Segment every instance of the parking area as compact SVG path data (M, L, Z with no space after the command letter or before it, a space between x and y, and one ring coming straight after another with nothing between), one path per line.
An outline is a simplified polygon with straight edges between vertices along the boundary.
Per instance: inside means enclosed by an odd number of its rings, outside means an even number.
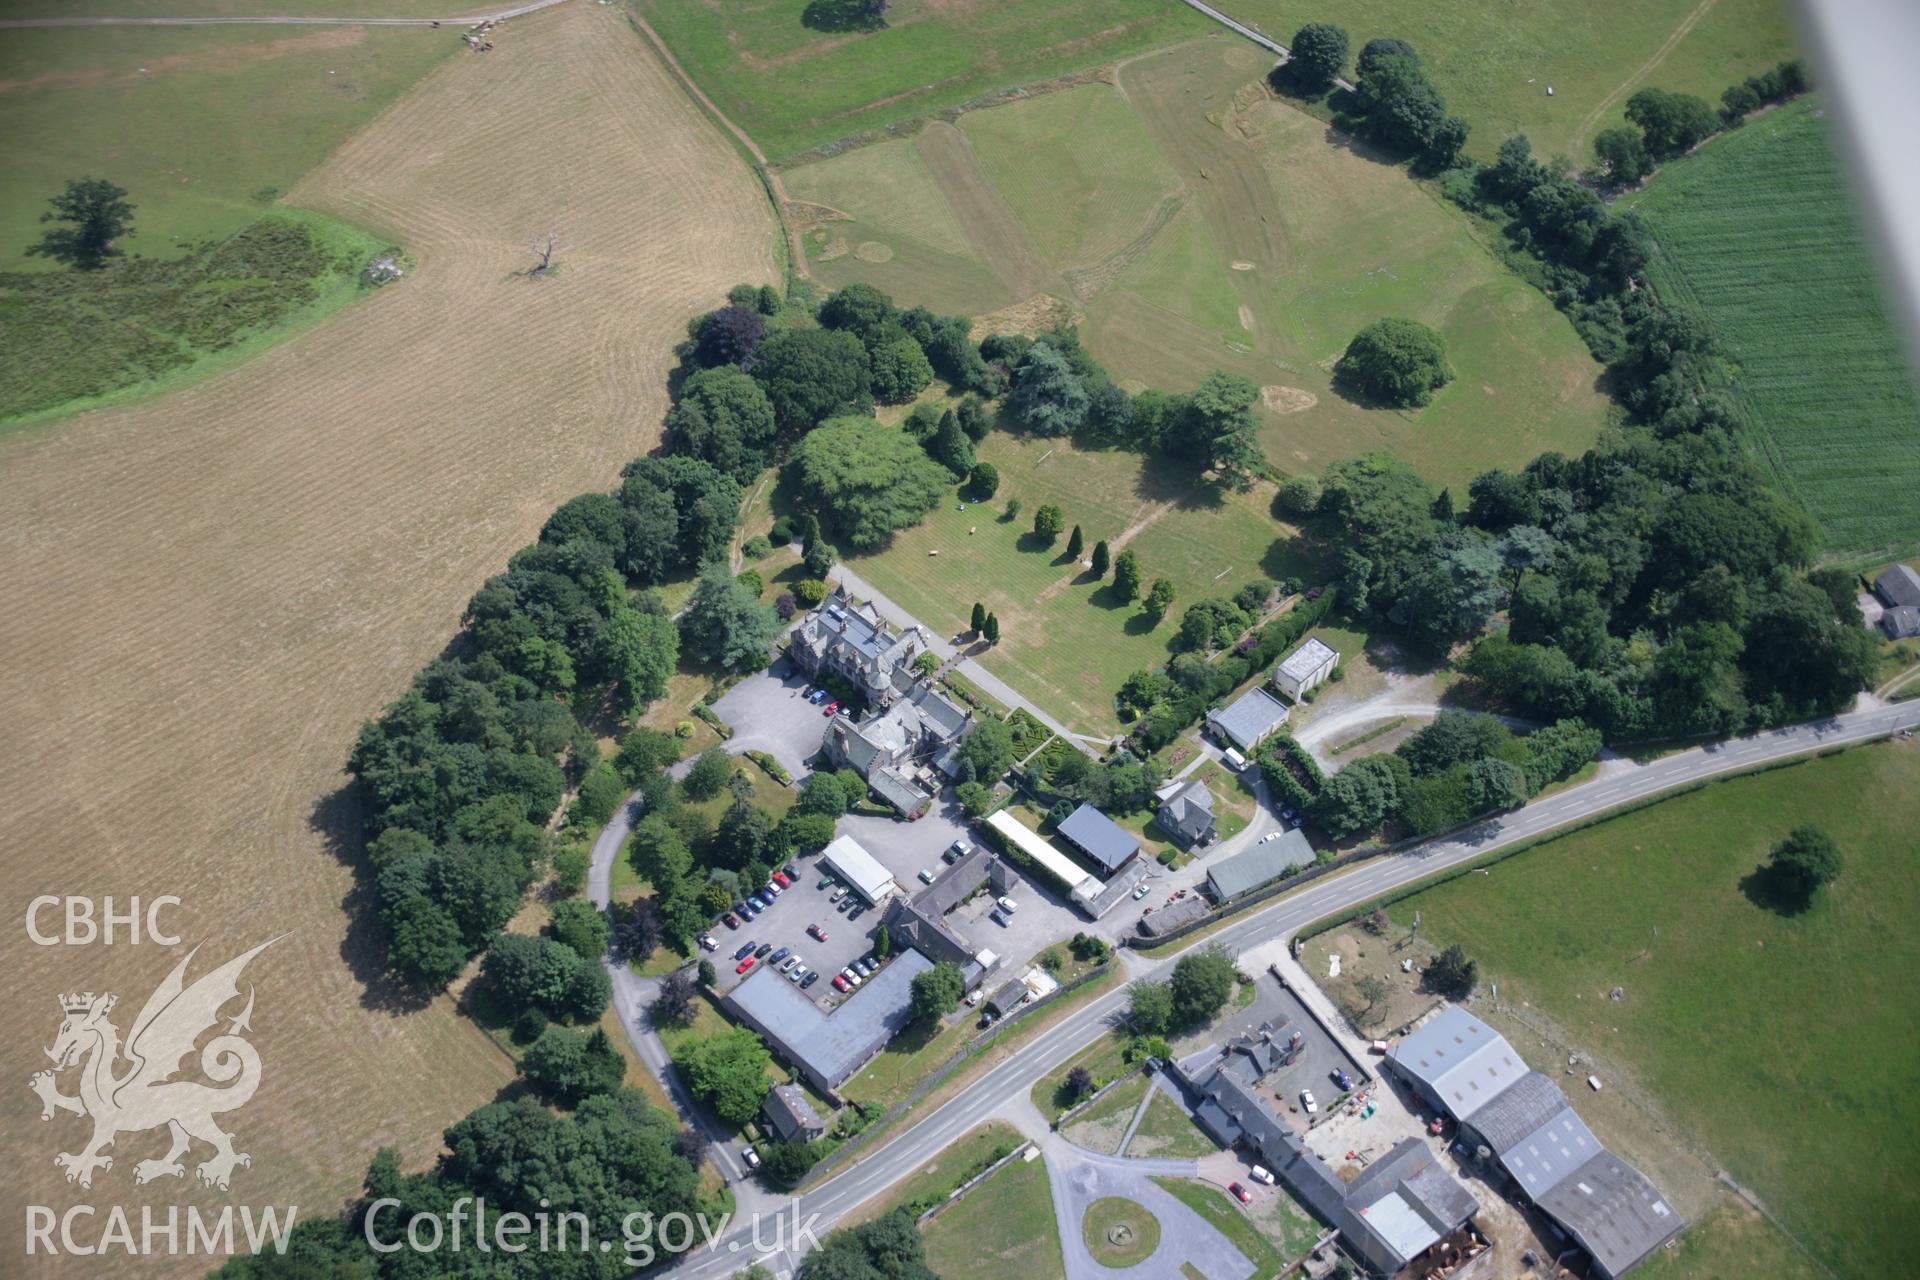
M1261 1083L1288 1107L1285 1114L1296 1126L1304 1127L1310 1118L1301 1108L1301 1091L1312 1092L1319 1110L1314 1119L1329 1115L1333 1102L1343 1094L1332 1074L1343 1069L1357 1086L1366 1083L1352 1057L1319 1024L1296 995L1282 986L1274 974L1264 969L1248 975L1254 981L1255 997L1246 1007L1233 1009L1193 1043L1175 1047L1183 1055L1203 1046L1205 1041L1224 1041L1237 1035L1256 1033L1263 1024L1286 1021L1303 1035L1302 1047L1296 1062L1275 1072Z
M745 977L735 972L739 951L751 940L756 950L764 944L771 948L750 973L769 963L771 955L784 947L799 955L806 966L822 975L805 993L826 1008L838 997L831 984L832 976L851 961L864 955L871 949L871 935L880 913L869 907L854 920L848 919L855 907L838 910L849 902L863 906L857 895L845 894L838 905L830 899L835 887L819 887L825 874L816 856L795 860L799 876L794 886L781 893L767 910L733 930L723 925L712 934L720 946L712 955L723 994ZM807 933L808 926L817 924L828 935L824 943Z
M1010 894L1017 907L1002 926L989 918L994 908L993 898L984 893L954 909L945 919L948 926L975 949L988 949L1000 956L1003 967L1023 966L1042 950L1089 927L1088 922L1061 896L1009 864L1022 885ZM948 792L920 819L911 823L857 815L840 820L838 832L851 835L893 874L903 892L914 896L926 887L919 872L929 870L938 878L950 872L941 855L958 839L991 847L973 827Z
M809 773L808 763L820 750L828 723L819 706L810 704L804 694L808 682L784 656L764 670L745 677L713 704L713 710L736 731L726 744L727 752L738 755L748 750L765 751L791 773L796 782Z

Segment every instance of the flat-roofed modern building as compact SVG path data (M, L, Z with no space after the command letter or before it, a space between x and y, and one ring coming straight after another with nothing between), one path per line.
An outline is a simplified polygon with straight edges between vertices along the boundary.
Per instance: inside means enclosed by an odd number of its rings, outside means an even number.
M897 885L891 873L852 837L841 835L825 847L821 855L821 865L839 877L870 904L877 904L897 890Z
M773 1051L794 1065L819 1090L837 1098L837 1088L864 1068L911 1019L911 984L914 977L933 968L933 961L914 950L904 950L887 961L873 976L829 1012L777 972L764 968L740 982L721 1001L737 1018L761 1036Z
M1296 701L1329 679L1339 660L1337 651L1315 636L1310 636L1277 664L1272 677L1274 686Z

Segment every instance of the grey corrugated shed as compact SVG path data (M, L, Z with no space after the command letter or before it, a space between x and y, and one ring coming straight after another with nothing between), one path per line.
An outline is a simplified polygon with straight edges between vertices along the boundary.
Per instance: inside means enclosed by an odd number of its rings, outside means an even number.
M1417 1082L1457 1120L1468 1120L1529 1071L1523 1061L1504 1037L1462 1007L1454 1004L1392 1047L1388 1058L1402 1074Z
M1889 639L1904 639L1920 635L1920 609L1913 606L1901 606L1888 609L1883 613L1880 625Z
M1208 713L1208 722L1237 745L1249 749L1286 720L1289 714L1288 708L1257 685L1228 705Z
M1058 828L1058 832L1111 874L1141 849L1139 840L1090 804L1082 803Z
M1208 871L1209 890L1217 901L1224 902L1269 883L1293 869L1314 862L1315 853L1303 833L1298 828L1285 831L1280 839L1256 844L1251 848L1224 860Z
M1681 1229L1684 1221L1662 1198L1657 1189L1644 1175L1621 1159L1603 1150L1564 1178L1549 1192L1535 1199L1538 1206L1573 1235L1606 1277L1619 1277L1654 1252Z

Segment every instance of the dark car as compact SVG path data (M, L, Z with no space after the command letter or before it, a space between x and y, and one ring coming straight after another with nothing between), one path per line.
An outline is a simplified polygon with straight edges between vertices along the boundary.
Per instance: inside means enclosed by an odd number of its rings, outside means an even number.
M783 946L773 952L769 959L769 964L777 964L792 954L791 948Z
M1330 1073L1331 1078L1338 1088L1343 1091L1351 1090L1353 1083L1348 1074L1343 1069L1335 1068Z
M738 929L740 922L739 918L734 912L730 911L723 915L722 920L729 929Z
M819 979L820 975L818 971L810 971L800 983L802 989L810 988Z
M750 939L735 952L733 957L736 961L741 959L753 952L757 944L754 940Z
M756 948L754 955L756 959L762 959L769 955L773 949L772 943L763 943Z
M789 880L797 882L799 880L800 874L796 864L790 862L782 868L783 873L787 876Z

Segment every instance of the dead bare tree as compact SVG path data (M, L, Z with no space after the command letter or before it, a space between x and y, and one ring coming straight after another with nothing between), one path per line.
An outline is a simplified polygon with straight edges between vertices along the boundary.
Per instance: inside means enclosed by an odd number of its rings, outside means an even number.
M537 260L537 265L524 273L531 278L541 278L554 273L557 269L553 263L554 254L563 246L556 231L549 231L544 236L536 235L530 240L528 248Z

